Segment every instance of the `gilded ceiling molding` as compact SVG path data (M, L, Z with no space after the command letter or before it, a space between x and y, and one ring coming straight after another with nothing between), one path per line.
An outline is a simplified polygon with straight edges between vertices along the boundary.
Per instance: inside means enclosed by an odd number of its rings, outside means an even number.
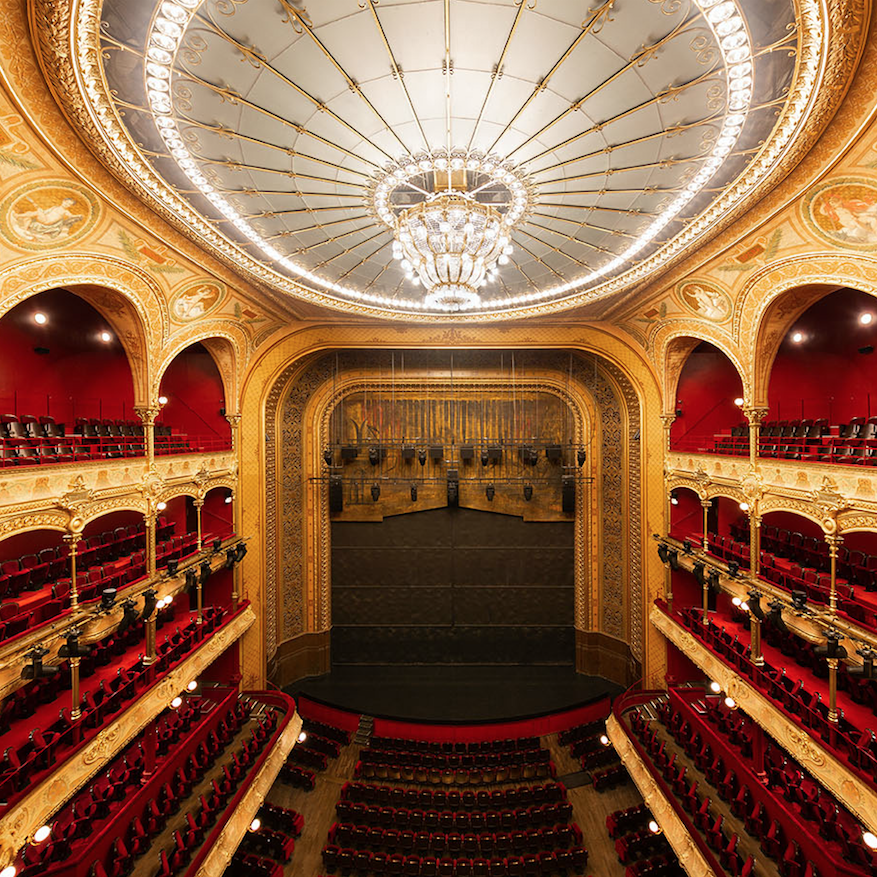
M666 270L696 245L705 242L786 176L818 137L838 106L860 55L867 18L864 0L796 0L797 18L801 29L796 71L787 104L772 137L735 183L676 239L622 277L553 304L537 305L515 311L514 316L536 316L587 302L640 282L648 275ZM120 130L102 79L97 36L99 29L99 0L74 0L60 3L49 0L30 0L31 18L46 79L86 142L92 143L101 160L161 214L188 235L203 240L222 261L244 271L253 281L283 285L298 298L325 304L328 297L306 289L270 271L211 230L177 195L161 187L148 164ZM358 314L388 316L384 309L336 300L331 305ZM469 319L494 320L508 318L506 313L467 314ZM416 314L407 319L442 321L446 316Z
M790 257L767 265L748 280L738 296L733 322L733 336L740 348L747 352L747 359L752 362L753 394L747 401L753 405L766 405L770 371L777 352L788 327L816 300L837 288L850 287L877 297L877 257L857 253L839 252L811 253Z

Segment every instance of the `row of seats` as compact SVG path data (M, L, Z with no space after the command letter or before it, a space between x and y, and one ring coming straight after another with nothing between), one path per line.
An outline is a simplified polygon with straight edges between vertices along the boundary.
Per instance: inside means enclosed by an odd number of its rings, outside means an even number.
M360 757L363 763L412 765L419 767L440 769L466 767L498 767L546 762L551 758L548 750L539 748L514 751L463 753L445 753L375 749L367 748L362 751Z
M572 805L567 801L498 810L493 809L469 811L465 810L426 810L389 807L339 800L336 805L337 820L346 823L414 831L424 830L449 832L509 831L549 826L568 821L572 814Z
M403 877L547 877L552 874L572 872L580 875L586 866L588 858L587 850L580 847L555 852L547 851L503 858L438 858L434 856L421 857L416 855L373 853L364 850L344 849L329 844L322 852L325 869L330 872L388 875Z
M196 813L187 812L185 816L186 821L183 831L175 830L173 836L174 843L170 850L162 850L159 855L159 868L156 877L176 877L186 871L191 860L203 844L204 838L225 812L230 801L248 776L257 759L268 743L277 725L278 715L276 710L270 708L251 732L251 737L242 744L240 750L232 753L231 758L226 760L218 776L212 779L211 784L213 791L208 800L202 794ZM128 877L129 872L109 875L107 877ZM291 837L288 842L294 847ZM289 849L289 857L293 852Z
M667 852L657 856L639 860L628 865L625 871L625 877L687 877L687 873L680 864L675 854Z
M592 785L596 792L602 792L613 789L619 785L624 785L631 781L630 775L622 763L614 766L595 771L592 775Z
M490 768L427 769L410 765L390 764L375 764L358 761L354 774L356 778L387 780L426 785L490 785L534 779L546 779L556 777L556 769L552 761L535 764L512 765L508 767Z
M698 782L693 780L688 784L684 767L677 768L668 757L662 765L652 762L652 769L655 773L662 774L666 783L672 790L684 810L690 814L696 827L700 829L712 850L719 856L722 868L731 877L751 877L755 863L752 855L744 861L736 849L740 839L736 834L726 835L723 826L724 819L721 813L717 813L710 796L702 797L698 791ZM664 751L661 738L657 734L649 719L637 709L628 714L631 731L639 740L648 754L653 757ZM781 871L784 877L804 877L799 873L795 875ZM811 871L806 877L819 877L816 872Z
M609 814L606 819L606 826L610 839L615 839L624 834L646 827L652 816L650 811L644 802L621 810L615 811Z
M423 810L493 810L512 809L547 803L561 803L567 800L566 787L561 783L548 783L543 785L525 786L509 789L449 791L382 786L353 781L344 784L339 800L372 805L412 808L419 808Z
M368 743L371 750L387 750L403 752L415 752L439 754L496 754L540 750L539 738L533 736L492 740L467 742L455 741L425 741L377 736L373 736Z
M615 842L616 853L621 864L626 865L630 864L636 860L646 858L665 853L670 849L669 844L663 834L657 834L644 827L632 831L617 838Z
M571 746L575 743L581 740L598 737L605 731L605 719L598 719L559 732L558 737L558 742L564 746ZM577 757L576 753L572 754Z
M561 824L537 829L532 828L503 832L433 832L422 830L417 832L348 823L334 823L329 833L329 843L344 847L354 847L391 852L415 852L419 854L452 855L460 854L489 857L496 853L502 856L513 853L519 854L581 845L583 840L581 831L576 824Z
M233 856L229 865L224 872L224 877L283 877L284 871L283 867L280 863L239 849Z
M312 791L315 787L315 773L304 768L286 763L281 768L278 778L282 783L307 791Z
M766 786L772 796L772 813L768 813L763 801L757 801L748 783L731 767L718 785L713 781L723 767L716 772L709 768L707 774L723 798L731 803L733 812L741 819L746 819L748 828L758 840L769 836L767 853L775 858L788 848L788 839L797 838L799 831L798 824L781 814L792 814L812 824L812 833L817 833L826 842L830 859L842 857L865 873L872 873L877 867L877 856L868 851L862 839L863 828L840 802L810 776L806 770L773 742L769 742L762 757L755 761L751 753L742 752L744 759L750 761L752 776L767 776ZM689 756L697 758L703 748L691 726L686 726L685 717L673 704L662 702L659 707L659 717ZM701 703L707 705L707 717L711 716L722 734L722 715L713 704L719 698L705 698ZM741 748L728 736L728 750Z
M335 742L344 747L350 743L350 732L334 726L330 724L307 717L303 717L303 730L309 735L312 733Z

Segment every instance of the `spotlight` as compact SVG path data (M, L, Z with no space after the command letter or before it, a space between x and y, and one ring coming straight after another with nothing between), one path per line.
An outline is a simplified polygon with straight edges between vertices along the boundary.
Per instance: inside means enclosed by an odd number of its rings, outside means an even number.
M226 559L223 566L227 569L231 569L234 565L236 560L236 552L234 548L230 548L226 550Z
M806 612L807 595L806 591L800 590L793 590L791 593L792 602L794 608L798 614Z
M821 657L842 659L847 657L847 650L839 644L843 637L839 632L833 629L829 629L826 634L826 640L825 645L816 647L814 651L817 656Z
M224 500L225 505L226 504L231 504L233 501L233 497L230 493L230 495L226 496Z
M333 453L331 448L325 448L323 452L323 460L327 466L331 466L333 462Z
M669 551L668 546L664 543L659 543L657 550L662 563L667 564L669 560Z
M145 620L151 617L157 606L156 592L152 589L149 589L143 592L144 600L144 606L142 616Z
M192 692L196 690L198 686L198 682L195 680L191 680L188 684L186 688L187 691Z
M724 698L724 704L728 709L733 710L737 710L737 703L732 697L728 696Z
M715 681L711 681L709 687L711 692L717 694L721 692L721 686Z
M791 336L792 342L797 344L802 343L805 339L804 334L800 331L795 331Z
M168 402L168 397L164 395L162 395L158 397L158 404L162 406L166 405Z
M379 465L381 458L381 453L379 447L371 446L368 451L368 458L369 462L372 466Z
M178 696L174 697L170 703L170 707L174 709L178 709L183 703L182 697L178 695Z
M765 615L760 602L762 594L756 590L749 591L748 605L752 615L760 621L765 621Z
M426 449L422 448L418 450L417 455L418 461L421 466L424 466L427 460L427 453Z
M601 744L604 746L608 746L610 745L610 741L607 735L606 734L602 734L599 739Z
M102 590L101 595L101 601L100 608L104 610L110 610L115 604L115 600L118 589L110 587Z
M869 312L864 312L859 316L859 320L860 324L865 325L870 325L873 321L873 314Z
M736 561L728 561L728 575L731 577L736 577L738 573L739 569L739 563Z
M212 569L210 564L207 560L201 563L199 570L199 581L202 586L206 583L212 574Z
M720 578L718 570L711 569L708 574L707 580L709 588L716 593L720 593Z
M249 830L253 832L257 832L261 826L261 822L259 818L254 818L250 824Z
M90 645L80 644L81 631L77 628L71 628L67 633L65 640L65 644L59 649L59 657L65 658L84 657L91 653L91 649Z
M587 451L582 449L577 451L576 457L578 466L582 467L586 461L587 457Z
M400 454L401 459L406 460L414 460L416 452L414 445L403 444Z
M877 850L877 836L869 831L864 831L862 837L864 843L868 848L873 850Z
M487 466L489 461L489 456L487 448L482 448L480 454L480 461L482 466Z
M302 743L304 743L307 739L307 734L303 729L298 736L297 741L297 742Z
M44 665L43 660L49 651L47 648L38 645L25 654L25 657L28 662L21 671L21 678L26 679L35 680L56 675L59 671L60 667Z
M744 401L743 397L736 397L734 400L734 405L737 407L742 407L744 403Z
M532 484L525 484L523 488L523 494L525 501L529 501L532 499L534 490Z
M417 484L411 484L410 489L410 497L412 502L416 502L418 497L418 488Z
M132 599L128 598L122 603L123 612L123 616L117 628L117 634L121 635L127 631L138 618L140 613L136 608L136 604Z
M43 842L48 839L51 834L51 827L48 825L43 825L35 831L33 838L33 842L38 844Z
M36 312L33 316L34 321L39 325L45 325L48 320L47 316L41 312Z
M190 569L186 570L184 591L188 593L197 586L197 574L194 569Z
M690 539L687 538L683 540L683 549L685 554L692 554L692 543Z
M169 559L166 564L166 569L169 576L175 575L177 571L179 563L179 559Z
M381 493L381 488L376 482L371 488L370 492L372 497L373 501L377 502L379 498Z
M488 501L492 502L496 493L495 485L491 483L486 486L485 491L486 497Z
M655 820L650 820L648 824L649 831L653 834L657 834L661 833L661 828Z
M162 501L158 503L156 507L158 511L164 511L167 507L167 503L163 501Z
M246 543L240 542L235 548L235 558L236 562L240 563L246 555L248 550Z
M877 652L867 647L856 650L856 653L863 658L863 665L860 667L848 667L847 673L864 678L869 680L874 678L874 661L877 656Z
M668 549L668 559L669 565L672 570L676 570L679 569L678 552L674 549Z
M213 540L212 547L213 551L218 553L221 549L222 541L222 537L218 537Z

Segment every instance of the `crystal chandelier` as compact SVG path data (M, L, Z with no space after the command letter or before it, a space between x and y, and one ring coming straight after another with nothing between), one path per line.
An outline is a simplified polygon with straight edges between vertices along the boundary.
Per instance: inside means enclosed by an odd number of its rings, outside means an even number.
M529 205L529 188L525 179L516 169L493 156L486 158L478 154L436 152L430 155L406 157L387 168L372 189L372 206L379 218L394 231L393 256L399 261L407 279L416 286L421 284L427 292L422 302L426 308L447 311L469 310L482 304L478 290L497 279L500 266L508 263L513 249L511 237L515 223L523 216Z

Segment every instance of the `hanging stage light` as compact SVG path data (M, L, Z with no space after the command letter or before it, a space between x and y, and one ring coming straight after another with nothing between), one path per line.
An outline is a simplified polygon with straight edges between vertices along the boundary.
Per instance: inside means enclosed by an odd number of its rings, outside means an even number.
M333 453L332 449L327 447L323 452L323 457L324 461L327 466L331 466L333 462Z
M212 569L210 564L207 560L201 563L199 570L199 581L202 586L205 584L212 574Z
M371 494L373 501L377 502L380 497L381 489L379 485L376 482L371 488Z
M423 466L426 464L427 458L427 452L425 448L419 449L417 454L420 465Z
M529 502L532 499L534 491L532 484L524 484L523 491L524 500Z
M369 462L373 467L379 464L381 460L381 452L379 448L375 446L370 446L368 452L368 458Z
M587 453L585 449L581 449L577 451L577 462L579 467L582 467L586 461L587 457Z
M233 567L236 561L236 553L234 548L229 548L226 552L226 559L223 566L227 569L229 569Z
M235 548L235 558L236 562L240 563L246 555L248 550L246 543L240 542Z
M135 601L129 598L122 603L123 612L123 616L117 628L117 635L124 634L137 620L140 614L136 607Z
M198 576L195 570L190 568L186 571L185 580L184 592L188 593L192 591L197 585Z
M487 500L491 502L493 501L496 492L494 484L490 483L486 487L485 491Z
M222 537L218 537L213 540L212 546L214 552L218 553L221 549L222 543Z
M480 454L480 461L482 466L487 466L489 460L489 456L487 448L482 447Z
M144 600L144 606L142 614L143 619L146 620L150 618L155 610L157 605L157 596L156 591L152 589L149 589L143 592Z
M104 610L110 610L115 604L115 600L117 592L117 589L113 588L104 588L101 593L101 599L100 608Z
M455 508L459 506L459 477L457 469L447 469L447 497L448 507Z
M339 513L343 511L343 483L342 478L336 475L331 475L329 481L329 511L332 513Z
M43 665L43 659L49 652L48 648L38 645L25 654L25 658L27 662L21 672L22 679L35 680L56 675L59 672L60 668L56 666Z
M169 559L166 564L166 569L169 576L175 575L177 571L179 563L179 559Z
M79 658L87 656L91 653L92 648L88 645L80 643L81 631L77 628L72 628L66 632L65 643L59 650L59 657L66 658ZM121 622L118 629L122 632L125 632ZM133 608L133 601L126 601L126 607L129 602ZM122 622L124 623L125 619L124 616Z

